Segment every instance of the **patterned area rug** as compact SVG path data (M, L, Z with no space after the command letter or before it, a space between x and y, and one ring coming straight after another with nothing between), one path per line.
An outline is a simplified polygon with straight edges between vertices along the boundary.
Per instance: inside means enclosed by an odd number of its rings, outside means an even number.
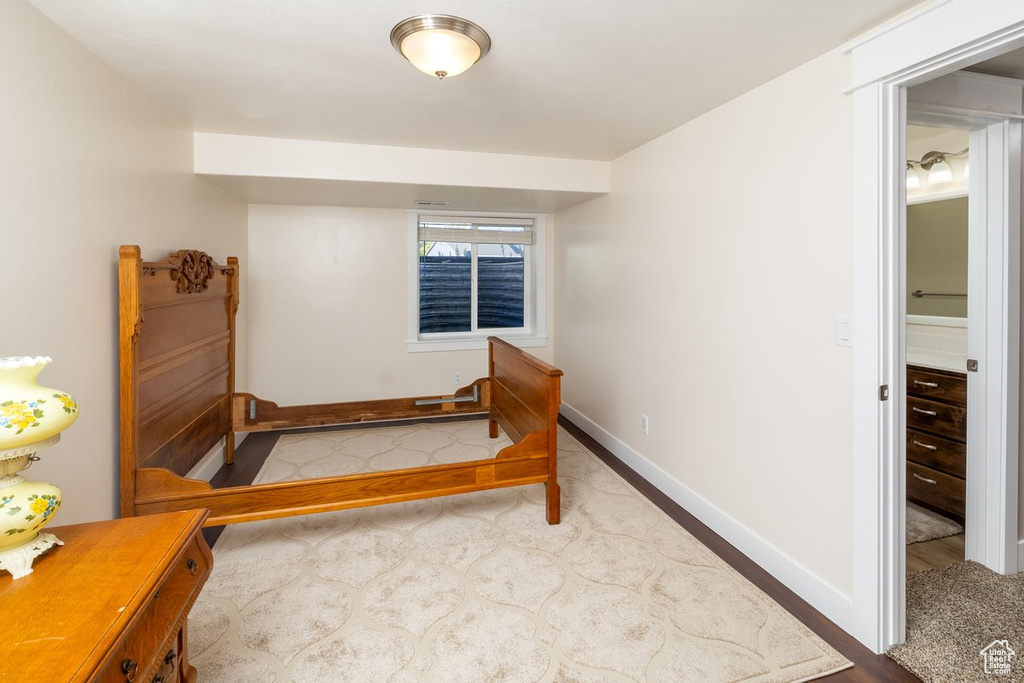
M906 543L910 544L943 538L963 533L963 527L956 522L931 511L908 502L906 516Z
M632 681L715 681L786 682L810 680L851 666L844 658L635 491L567 433L559 431L562 524L545 524L542 485L238 525L227 528L215 546L215 568L190 617L190 654L201 683L334 681L479 683L489 681L627 682ZM486 420L281 437L258 479L267 481L488 457L510 442L488 439Z
M1024 681L1024 574L1000 575L975 562L965 561L939 569L910 573L907 577L907 641L890 649L886 654L927 683L982 683L986 681L1005 683Z

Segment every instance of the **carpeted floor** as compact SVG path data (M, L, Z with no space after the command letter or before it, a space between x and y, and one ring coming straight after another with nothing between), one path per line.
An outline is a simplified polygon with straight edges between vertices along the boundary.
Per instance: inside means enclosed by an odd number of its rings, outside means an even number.
M813 679L850 666L841 655L742 577L627 484L565 432L560 430L559 478L563 495L562 524L548 527L543 516L543 485L231 526L216 543L214 571L190 616L190 654L203 683L247 681L487 682L496 681L623 682L627 681L780 683ZM486 420L282 437L257 480L264 481L489 457L509 441L487 439Z
M907 578L907 641L887 652L890 657L917 675L926 683L1024 682L1024 574L1001 576L979 564L967 561L934 570L909 574ZM1011 675L987 675L981 651L997 640L1006 640L1018 656L1010 661Z
M937 514L929 510L908 502L906 514L906 544L912 544L946 537L963 533L964 529L961 525L952 520Z

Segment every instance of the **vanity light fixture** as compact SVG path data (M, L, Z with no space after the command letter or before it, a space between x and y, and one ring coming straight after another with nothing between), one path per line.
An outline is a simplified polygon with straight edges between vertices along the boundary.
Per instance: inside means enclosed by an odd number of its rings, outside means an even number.
M479 26L465 19L449 15L429 14L411 17L400 22L391 30L390 39L396 50L418 69L429 75L442 79L463 73L488 53L491 43L488 34Z
M906 189L917 189L920 185L920 180L917 172L912 163L908 161L906 165Z
M967 154L969 147L956 152L929 151L919 160L907 160L907 180L906 185L909 190L920 186L920 181L915 166L919 166L928 172L927 181L931 184L939 184L950 182L953 177L952 170L947 160L949 158L957 157ZM964 175L967 178L968 168L965 164Z

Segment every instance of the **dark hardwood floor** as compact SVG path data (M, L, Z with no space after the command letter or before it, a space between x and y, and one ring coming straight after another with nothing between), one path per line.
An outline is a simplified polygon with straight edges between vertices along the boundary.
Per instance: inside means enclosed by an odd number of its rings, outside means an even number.
M750 559L626 465L573 423L560 416L559 423L580 442L697 539L851 661L854 667L818 680L828 683L863 683L881 681L888 683L921 683L920 679L884 655L876 655L828 619ZM396 422L369 424L365 423L309 430L292 430L251 434L238 446L234 464L224 466L210 482L216 488L250 484L257 474L282 433L305 433L415 424L418 420L405 420ZM223 526L203 529L207 541L212 545L220 535ZM463 421L473 416L457 416L448 421Z

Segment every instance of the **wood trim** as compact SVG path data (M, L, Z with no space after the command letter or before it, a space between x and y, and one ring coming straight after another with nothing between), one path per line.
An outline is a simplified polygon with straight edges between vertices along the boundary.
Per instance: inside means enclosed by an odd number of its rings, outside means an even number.
M135 515L135 471L138 465L138 426L136 418L138 411L138 367L137 358L138 338L141 326L141 311L139 301L139 287L142 274L141 250L137 245L126 245L119 248L119 372L120 394L120 466L122 475L120 479L120 516L125 517Z

